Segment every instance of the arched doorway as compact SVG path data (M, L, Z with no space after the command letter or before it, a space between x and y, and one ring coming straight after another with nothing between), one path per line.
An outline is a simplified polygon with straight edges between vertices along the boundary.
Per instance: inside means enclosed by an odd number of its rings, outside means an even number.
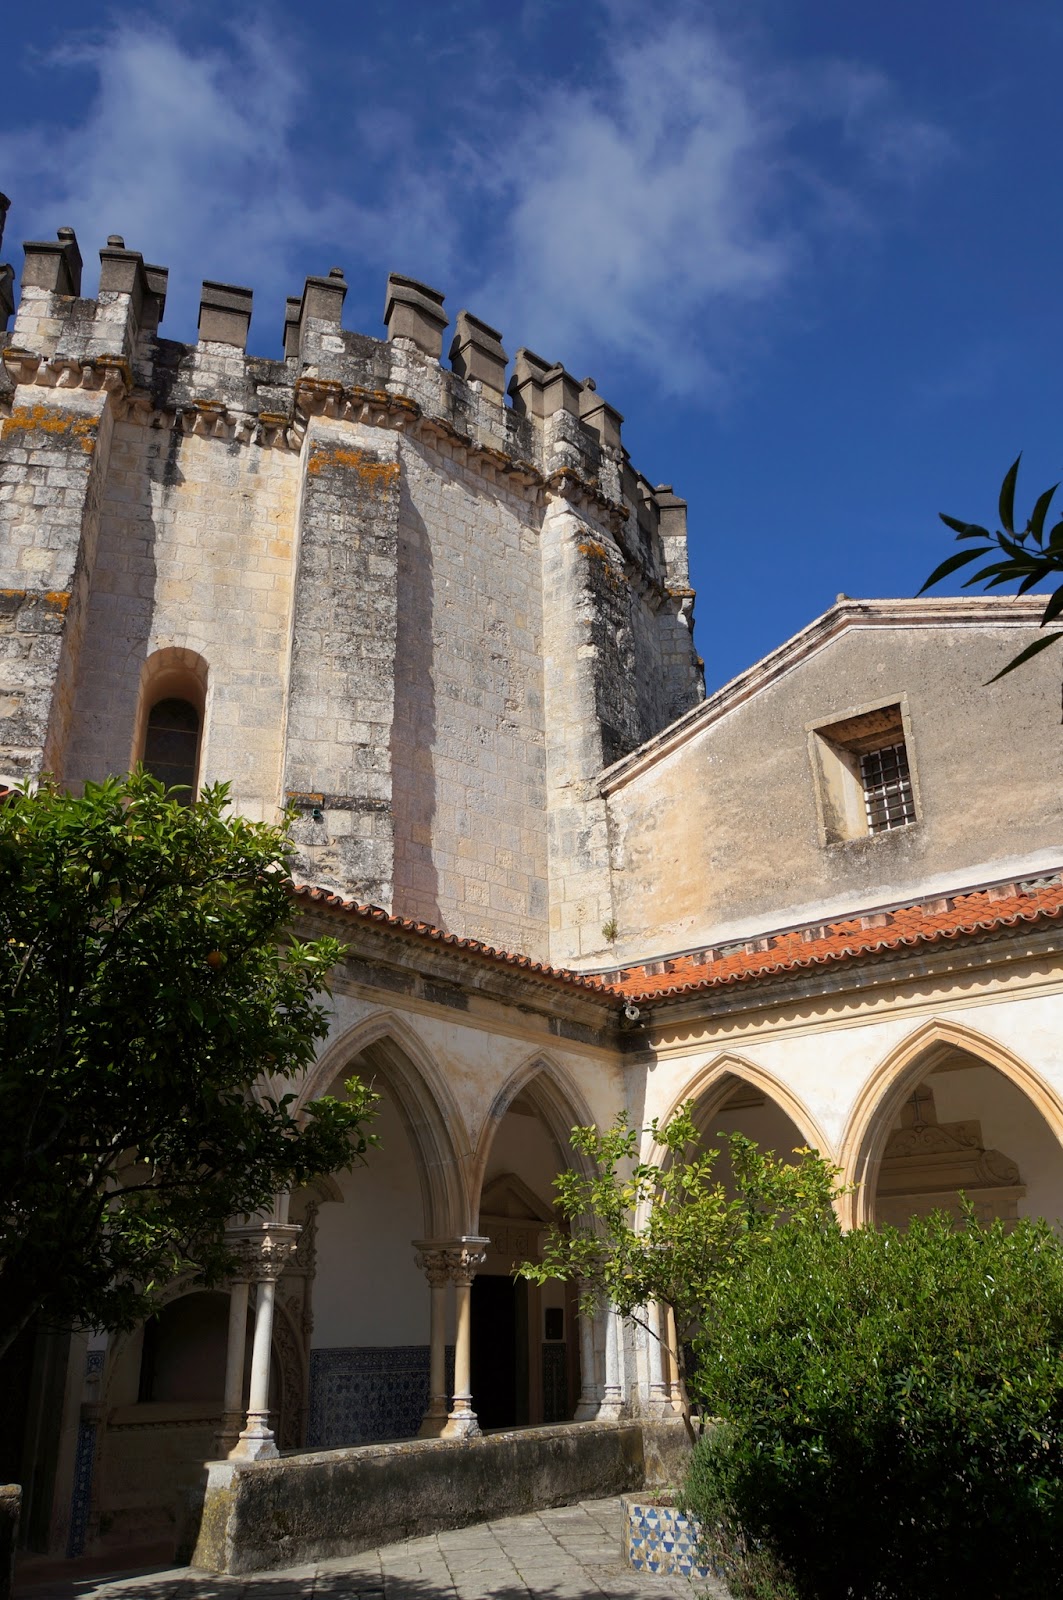
M512 1275L521 1261L539 1258L544 1232L559 1219L554 1209L554 1178L574 1159L567 1136L576 1122L591 1122L590 1113L575 1110L571 1096L548 1065L534 1064L516 1076L497 1099L485 1123L477 1158L481 1179L477 1232L490 1241L472 1288L472 1404L483 1429L572 1420L581 1398L581 1332L575 1287L555 1280L538 1287ZM594 1360L591 1339L584 1337L584 1359Z
M694 1101L693 1116L704 1148L721 1148L716 1172L728 1183L732 1166L726 1146L721 1146L721 1137L737 1132L754 1141L760 1149L788 1161L797 1159L795 1151L811 1148L828 1160L834 1159L830 1143L809 1110L788 1089L753 1062L738 1056L719 1056L693 1078L673 1104L664 1122L668 1121L686 1100ZM661 1150L654 1152L654 1159L661 1159Z
M796 1161L794 1152L806 1146L807 1141L794 1120L767 1091L743 1078L730 1074L720 1084L711 1101L695 1107L695 1120L701 1133L703 1146L721 1151L714 1172L731 1187L732 1167L729 1149L723 1138L731 1134L740 1134L753 1141L762 1152L770 1153L784 1161Z
M1009 1223L1023 1216L1041 1216L1056 1224L1063 1218L1063 1151L1044 1119L1020 1088L995 1068L969 1052L959 1049L937 1054L931 1069L914 1086L893 1118L878 1167L872 1220L903 1227L910 1218L942 1209L960 1220L962 1194L983 1223L999 1218Z

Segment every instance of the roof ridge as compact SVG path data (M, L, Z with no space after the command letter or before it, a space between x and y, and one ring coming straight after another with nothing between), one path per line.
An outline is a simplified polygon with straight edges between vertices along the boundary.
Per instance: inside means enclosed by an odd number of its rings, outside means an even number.
M598 976L579 973L573 969L554 966L523 953L507 950L472 937L455 933L414 918L407 918L389 912L382 907L345 898L335 891L318 886L290 881L291 892L297 896L389 928L392 932L408 934L504 965L518 968L535 976L563 983L594 994L619 999L623 998L614 987Z

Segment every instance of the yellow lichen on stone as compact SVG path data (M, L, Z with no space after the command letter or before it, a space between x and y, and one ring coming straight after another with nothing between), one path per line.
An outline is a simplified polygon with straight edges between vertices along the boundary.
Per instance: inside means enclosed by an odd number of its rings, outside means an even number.
M18 432L31 432L40 431L54 435L69 434L78 439L85 452L91 452L94 447L97 424L95 419L37 404L30 407L17 407L3 423L0 438L5 439Z
M398 463L381 461L361 450L336 446L328 448L318 446L311 452L306 471L313 476L330 466L344 467L355 471L367 486L376 489L386 488L397 479L400 469Z

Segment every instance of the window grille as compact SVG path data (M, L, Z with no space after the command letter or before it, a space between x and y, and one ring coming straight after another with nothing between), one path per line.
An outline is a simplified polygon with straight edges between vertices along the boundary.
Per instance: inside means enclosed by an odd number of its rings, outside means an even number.
M176 788L183 792L176 797L187 803L194 801L199 749L200 719L196 707L187 701L172 698L158 701L148 715L143 757L144 767L169 789Z
M904 741L870 751L860 756L860 772L869 832L873 834L905 826L915 821L914 801L908 760Z

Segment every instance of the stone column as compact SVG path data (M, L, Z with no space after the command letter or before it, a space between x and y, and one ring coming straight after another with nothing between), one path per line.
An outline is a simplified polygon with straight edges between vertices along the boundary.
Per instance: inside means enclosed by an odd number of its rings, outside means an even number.
M646 1306L647 1336L647 1361L649 1388L648 1401L651 1414L662 1414L671 1410L670 1387L666 1384L663 1339L667 1337L667 1324L665 1312L659 1302L652 1302Z
M593 1420L598 1416L600 1399L595 1367L594 1330L594 1319L579 1310L578 1317L580 1344L580 1396L574 1415L574 1420ZM581 1297L585 1290L585 1286L581 1283L578 1287Z
M603 1397L598 1413L600 1418L611 1420L620 1417L623 1411L623 1395L620 1365L621 1361L621 1349L619 1320L614 1306L610 1303L605 1304L605 1329L606 1335L605 1358L605 1379Z
M437 1437L442 1434L448 1419L448 1397L446 1381L446 1296L450 1275L447 1249L426 1241L414 1241L417 1252L415 1259L418 1268L424 1272L430 1286L430 1363L429 1404L419 1430L419 1437Z
M452 1408L442 1433L442 1437L474 1437L481 1432L472 1404L471 1379L471 1288L477 1270L486 1259L487 1238L468 1236L456 1241L446 1252L450 1276L455 1286L456 1319L455 1388Z
M248 1279L235 1276L230 1280L230 1299L222 1424L215 1451L219 1457L226 1455L236 1445L244 1419L242 1404L245 1357L247 1315L250 1285Z
M666 1339L665 1360L665 1376L673 1410L679 1412L683 1411L683 1396L677 1356L679 1346L674 1311L668 1306L664 1319L664 1331Z
M249 1402L245 1426L229 1455L237 1459L257 1459L275 1457L279 1454L269 1422L269 1381L273 1317L276 1283L294 1249L301 1230L299 1225L270 1223L232 1231L228 1238L249 1280L256 1284L255 1320ZM230 1321L230 1338L234 1332Z

